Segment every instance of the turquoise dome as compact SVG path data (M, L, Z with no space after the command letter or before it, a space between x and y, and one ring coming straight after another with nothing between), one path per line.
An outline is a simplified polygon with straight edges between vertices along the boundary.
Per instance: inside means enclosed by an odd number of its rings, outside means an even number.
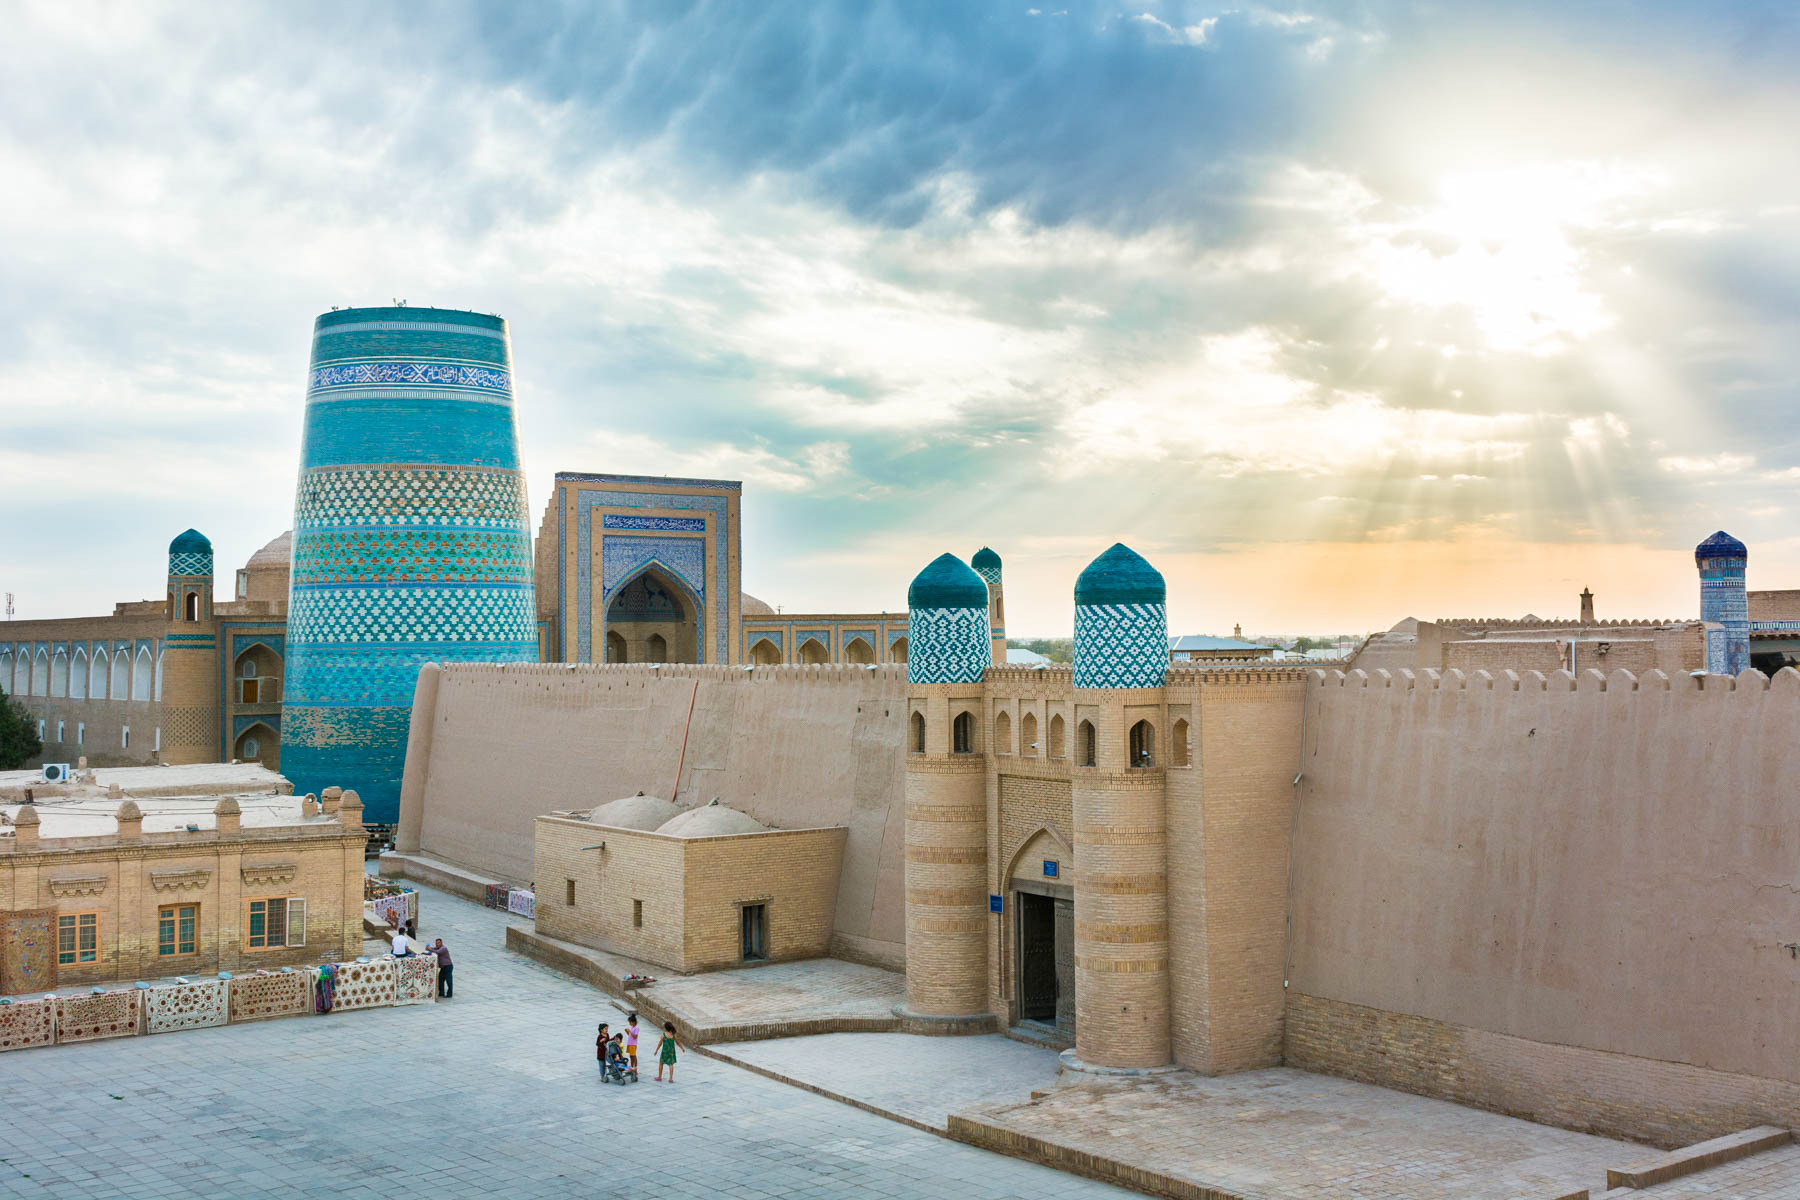
M1696 560L1724 558L1740 558L1747 559L1747 548L1745 544L1723 531L1718 531L1699 544L1695 551Z
M189 528L171 541L168 549L170 554L190 553L195 554L209 554L213 551L210 541L195 529Z
M915 577L908 589L908 604L911 609L985 608L988 603L988 586L977 573L954 555L944 552Z
M971 567L979 571L984 568L999 570L1002 566L1002 561L999 555L990 548L984 547L975 553L970 562Z
M1161 604L1166 600L1166 586L1163 576L1142 557L1122 543L1116 543L1089 564L1076 581L1074 597L1076 605Z

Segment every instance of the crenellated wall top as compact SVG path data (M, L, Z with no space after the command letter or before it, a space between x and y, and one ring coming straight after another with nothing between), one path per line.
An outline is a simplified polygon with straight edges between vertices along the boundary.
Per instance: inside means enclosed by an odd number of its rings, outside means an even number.
M1309 673L1309 690L1329 693L1334 690L1366 691L1394 696L1417 691L1483 691L1529 693L1565 693L1665 692L1694 695L1728 692L1800 694L1800 671L1788 666L1771 677L1751 668L1733 676L1700 672L1667 674L1656 668L1639 675L1622 668L1606 673L1591 668L1576 674L1565 669L1546 674L1538 671L1475 671L1420 669L1330 671L1314 670Z

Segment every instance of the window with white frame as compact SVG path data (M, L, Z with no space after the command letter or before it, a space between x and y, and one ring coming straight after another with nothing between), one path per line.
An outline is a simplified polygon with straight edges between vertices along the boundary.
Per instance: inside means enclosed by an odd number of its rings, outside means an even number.
M305 899L298 897L275 897L249 901L246 926L246 948L251 949L263 949L284 947L303 947L306 943Z

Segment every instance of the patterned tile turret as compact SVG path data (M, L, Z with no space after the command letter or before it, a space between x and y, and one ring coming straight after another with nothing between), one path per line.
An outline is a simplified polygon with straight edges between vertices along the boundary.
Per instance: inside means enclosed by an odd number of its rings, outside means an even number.
M1164 682L1169 659L1164 579L1154 567L1122 543L1116 543L1084 569L1076 584L1073 665L1073 684L1078 688L1132 688L1161 687Z
M530 532L514 422L509 334L499 317L452 310L394 308L343 310L322 315L316 321L296 503L281 766L300 792L353 784L363 798L369 822L395 821L412 698L419 668L426 662L537 660Z
M168 552L168 576L201 576L210 578L214 573L213 550L209 539L191 527L171 541Z
M916 576L909 589L908 676L912 683L932 684L980 681L991 661L987 585L977 573L955 556L945 552Z
M1701 619L1712 627L1706 630L1707 672L1715 674L1736 675L1750 666L1748 601L1746 588L1747 546L1724 531L1717 531L1695 549L1695 560L1701 579Z

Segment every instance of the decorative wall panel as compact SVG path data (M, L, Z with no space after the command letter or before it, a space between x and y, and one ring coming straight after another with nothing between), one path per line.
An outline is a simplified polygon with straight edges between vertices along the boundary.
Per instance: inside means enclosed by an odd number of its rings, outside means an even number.
M157 1033L227 1024L229 981L213 979L193 983L156 986L144 993L145 1026L148 1032Z
M54 1001L39 999L0 1005L0 1052L51 1045L54 1040Z
M277 1017L301 1015L311 1011L311 976L300 971L289 973L273 973L239 976L229 980L228 1019L232 1023Z
M142 1031L141 993L137 988L102 993L58 998L56 1002L56 1040L58 1044L136 1035Z
M55 945L55 910L19 910L8 915L0 915L0 994L17 994L47 991L56 985Z
M390 1006L394 1003L396 991L396 960L385 956L366 963L350 962L337 965L337 986L334 1011L363 1008Z
M436 998L438 965L435 955L415 955L402 959L394 960L396 979L393 1001L394 1005L404 1005L434 1002Z

